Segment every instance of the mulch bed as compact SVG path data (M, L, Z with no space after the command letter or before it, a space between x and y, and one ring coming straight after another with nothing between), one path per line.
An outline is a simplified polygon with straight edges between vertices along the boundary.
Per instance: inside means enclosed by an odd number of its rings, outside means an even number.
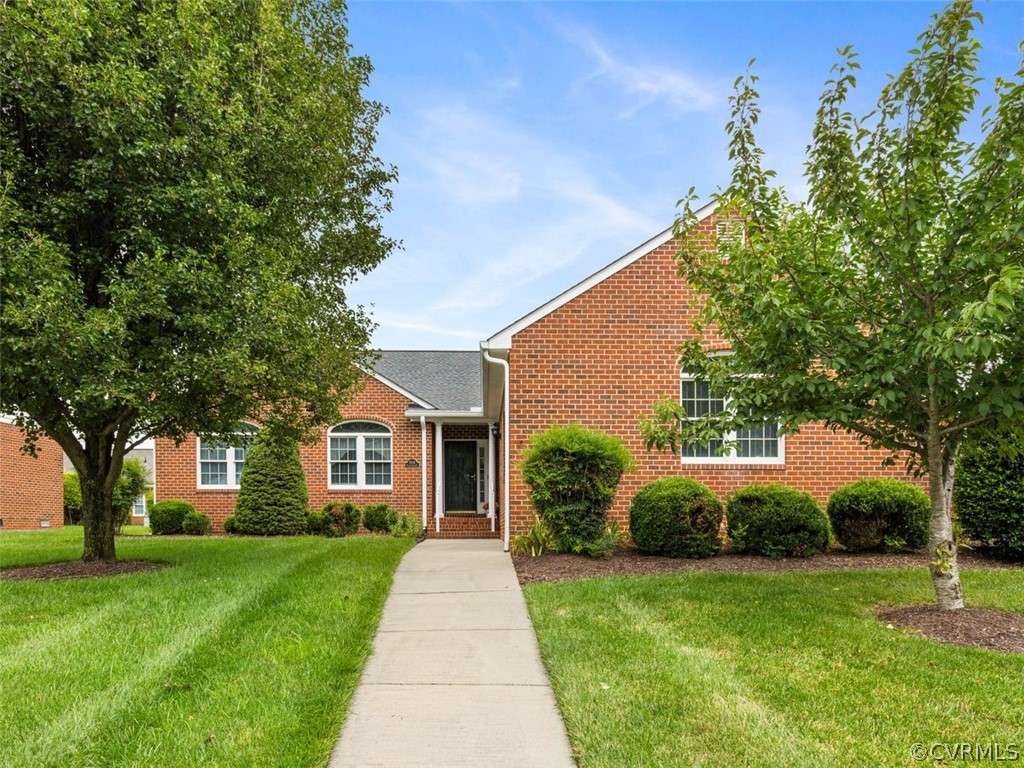
M613 576L647 575L684 572L735 573L814 572L820 571L854 569L928 567L928 557L925 553L889 554L831 552L811 558L786 558L776 559L725 552L715 557L698 560L644 555L631 548L617 548L612 557L604 559L589 558L584 556L546 552L538 557L516 556L513 560L521 584ZM1015 566L975 552L960 551L958 559L961 568L1006 568Z
M0 580L40 580L77 579L103 577L157 570L167 567L169 564L136 560L129 560L109 562L86 562L77 560L43 565L0 569Z
M979 607L966 607L960 610L942 611L932 604L902 607L880 606L876 612L877 618L891 626L906 629L940 642L961 646L1024 654L1024 615Z
M546 553L537 557L515 556L513 561L521 584L614 576L629 576L689 572L712 573L758 573L813 572L850 569L906 568L927 568L929 558L925 553L886 554L830 552L813 558L791 558L775 559L725 552L713 558L692 560L643 555L631 548L617 548L611 558L595 559L577 555ZM984 608L970 607L957 611L941 611L932 604L904 607L879 606L876 617L894 628L906 629L942 643L1014 653L1024 653L1024 615ZM962 569L1020 567L992 558L978 551L963 552L957 558Z

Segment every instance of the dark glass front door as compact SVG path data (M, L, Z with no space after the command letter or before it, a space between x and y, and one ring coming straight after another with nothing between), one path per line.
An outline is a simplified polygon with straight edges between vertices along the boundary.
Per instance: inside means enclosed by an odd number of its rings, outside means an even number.
M444 488L445 512L476 512L476 441L449 441L444 443Z

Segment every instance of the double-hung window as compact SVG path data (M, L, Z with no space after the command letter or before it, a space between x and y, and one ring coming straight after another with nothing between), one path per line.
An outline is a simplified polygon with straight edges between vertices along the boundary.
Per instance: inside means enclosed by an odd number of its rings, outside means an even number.
M386 425L368 421L351 421L332 427L328 434L329 486L333 488L357 488L390 489L392 482L392 432Z
M784 438L779 434L777 422L765 422L726 434L724 440L711 440L703 444L681 446L682 461L693 463L784 463ZM730 401L725 397L711 390L708 382L684 375L681 382L680 402L688 419L694 419L723 412L730 408ZM728 443L729 447L723 455L722 450L723 443Z
M199 437L198 442L199 471L198 484L200 488L222 488L235 489L239 487L248 448L256 431L254 426L243 423L235 433L210 437Z

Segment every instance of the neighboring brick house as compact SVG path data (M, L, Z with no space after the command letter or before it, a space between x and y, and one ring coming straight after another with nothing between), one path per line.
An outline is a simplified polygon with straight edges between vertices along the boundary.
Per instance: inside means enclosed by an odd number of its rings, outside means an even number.
M735 436L737 448L725 458L710 448L689 449L681 456L644 450L638 424L660 397L680 398L695 412L726 404L679 368L677 347L691 335L702 297L678 275L671 227L483 342L477 352L384 352L360 393L315 444L302 450L312 507L332 498L387 502L404 511L419 511L430 534L444 536L505 534L522 531L534 517L518 466L530 435L555 424L577 423L622 437L639 466L623 478L610 516L626 525L631 498L642 485L661 476L684 475L699 479L721 495L751 482L783 482L811 492L823 503L836 487L864 476L902 476L900 467L882 467L882 454L864 449L853 436L809 424L797 435L779 436L773 424ZM244 449L227 447L205 451L193 437L180 446L156 441L157 499L183 498L212 516L218 527L233 507ZM711 205L700 212L700 231L711 244L721 223ZM723 339L705 338L707 345L725 347Z
M26 454L20 450L24 442L24 434L7 416L0 416L0 530L28 530L63 527L63 474L62 451L54 441L45 437L38 439L36 457Z
M319 508L330 500L351 500L358 504L385 502L402 511L419 513L428 532L450 536L496 535L493 469L496 440L481 409L481 360L478 352L450 351L384 351L373 369L364 375L361 389L341 412L337 423L323 429L314 444L301 446L311 508ZM249 425L234 435L205 440L192 435L179 445L159 438L155 445L155 499L183 499L211 517L217 530L222 528L225 517L233 513L246 447L255 425Z

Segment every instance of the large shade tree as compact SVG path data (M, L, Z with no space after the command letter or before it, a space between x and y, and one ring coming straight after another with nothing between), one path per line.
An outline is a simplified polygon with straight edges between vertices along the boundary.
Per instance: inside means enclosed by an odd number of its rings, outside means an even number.
M1009 431L1020 432L1024 407L1024 238L1024 69L995 82L990 106L979 112L978 44L973 30L980 17L969 2L955 2L933 18L906 67L886 84L873 114L857 119L846 107L858 66L854 52L844 49L821 98L806 164L807 202L791 201L763 165L755 130L759 114L755 75L738 79L728 131L734 169L729 187L716 196L720 214L735 217L737 226L719 230L744 236L718 237L717 254L698 234L689 196L679 221L681 274L708 295L700 321L728 340L732 354L713 355L695 339L683 348L683 365L732 399L730 411L690 420L678 402L661 401L643 427L648 445L666 450L774 419L790 432L813 420L855 434L866 444L927 475L932 507L928 548L938 606L949 610L963 606L950 504L956 455L965 438L998 440Z
M228 0L125 2L118 0L41 0L0 4L0 411L17 414L30 439L44 433L55 439L73 462L83 486L84 559L114 559L112 492L126 451L146 437L232 432L240 420L258 415L300 431L336 417L338 405L356 383L354 365L366 359L371 322L360 308L347 306L344 285L385 258L394 245L380 230L394 172L372 154L382 106L361 96L372 68L366 58L350 54L341 0Z

